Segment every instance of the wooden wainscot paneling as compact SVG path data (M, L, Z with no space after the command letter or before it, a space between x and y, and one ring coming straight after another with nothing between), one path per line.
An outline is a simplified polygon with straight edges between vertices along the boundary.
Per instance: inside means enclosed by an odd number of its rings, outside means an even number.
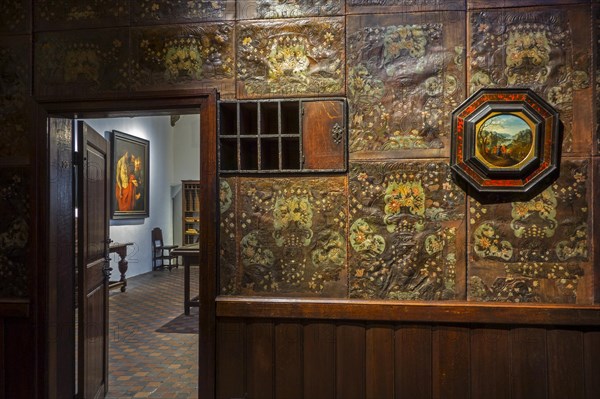
M279 322L275 324L275 372L275 398L285 398L302 397L304 390L303 382L305 374L304 365L304 348L303 343L305 339L304 334L304 328L301 323L287 322ZM307 372L310 374L311 370Z
M395 358L403 360L396 363L395 370L395 390L402 393L400 396L404 398L427 398L432 397L432 371L433 369L432 358L433 349L432 330L431 326L424 325L402 324L397 327L394 340L395 346Z
M246 0L237 2L237 18L242 20L247 19L260 19L300 17L317 17L341 15L344 13L344 0L322 0L300 1L283 1L261 0Z
M548 365L546 337L546 330L539 328L516 328L511 331L511 370L513 378L511 380L511 396L518 398L544 398L548 397Z
M170 24L209 21L230 20L234 18L235 14L235 0L202 0L198 1L178 0L163 1L159 2L151 0L140 0L132 2L132 24L137 25L160 24Z
M233 23L213 23L211 24L196 24L135 28L131 29L131 66L130 77L131 87L133 91L152 90L165 90L184 87L187 89L194 88L217 87L224 96L234 94L234 52L233 48L234 32Z
M600 352L600 331L597 329L589 331L584 331L584 348L585 398L590 399L595 398L600 392L600 379L597 378L600 372Z
M592 146L592 112L591 37L591 19L590 6L581 6L548 8L520 8L496 10L475 11L469 12L468 35L467 42L471 61L468 70L468 84L470 94L483 87L499 87L526 86L541 96L557 109L564 126L562 151L564 155L582 154L590 155ZM535 37L539 37L541 41L524 52L522 45Z
M362 13L366 14L375 13L394 13L415 12L432 11L455 10L465 10L465 0L346 0L347 4L347 13L354 14Z
M600 327L569 327L558 329L551 326L526 327L513 324L493 325L461 323L444 324L437 323L357 322L342 320L314 320L306 313L301 318L285 319L266 317L229 319L223 316L218 319L217 351L219 358L217 365L218 371L217 397L222 398L348 398L537 398L597 398L600 394L597 373L600 367Z
M5 355L5 350L4 327L4 318L0 316L0 399L5 399L5 371L6 367L5 364L6 360Z
M336 333L336 394L338 399L363 399L366 394L366 326L362 323L344 323L337 326Z
M304 397L309 398L326 397L333 398L335 391L335 378L336 374L335 365L335 324L317 321L308 321L304 326L304 341L303 345L304 353Z
M446 397L451 398L465 398L469 396L470 342L470 328L454 326L441 326L436 326L433 331L433 385L432 389L433 393L433 397L438 398Z
M297 19L251 22L240 22L237 26L237 93L239 98L339 95L344 95L345 67L344 17L333 17L331 18Z
M549 396L553 398L583 398L585 389L584 334L582 331L562 329L553 329L547 331L548 370L549 392ZM569 375L569 379L564 377Z
M0 379L3 373L4 380L3 383L4 387L4 391L0 391L0 396L7 399L14 398L30 398L39 397L36 385L33 381L36 377L35 373L33 372L36 361L35 356L35 346L31 343L35 341L35 332L36 326L31 323L27 318L3 318L0 324L4 326L3 340L4 348L3 355L0 359ZM0 386L3 384L0 380Z
M493 326L480 326L472 329L471 334L471 368L470 375L471 397L476 398L510 398L510 329Z
M349 16L347 20L347 89L349 105L350 141L349 146L351 160L363 159L444 157L449 156L450 120L448 114L465 99L464 67L465 19L463 12L436 12L386 15L371 15Z
M472 301L570 303L591 304L594 299L593 287L595 274L592 264L592 173L590 159L566 158L562 160L560 177L535 197L519 201L484 205L474 198L469 198L469 227L468 298Z
M273 345L274 337L274 326L272 322L268 320L258 320L247 323L246 330L246 383L245 381L247 397L252 398L262 398L266 399L273 398L274 376L274 349Z
M218 391L217 398L243 398L246 392L245 383L245 375L247 368L245 349L246 323L242 320L230 319L232 320L224 320L217 323L216 374L216 383Z
M34 22L36 31L47 30L68 30L86 28L126 26L129 22L130 8L130 2L127 0L99 0L82 2L78 0L42 0L37 2L34 8L35 16Z
M394 330L386 325L374 325L367 325L366 334L366 398L388 398L393 397L394 393Z

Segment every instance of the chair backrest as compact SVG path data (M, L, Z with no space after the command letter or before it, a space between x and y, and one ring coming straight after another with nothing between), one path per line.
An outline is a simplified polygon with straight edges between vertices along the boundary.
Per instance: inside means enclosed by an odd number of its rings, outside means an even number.
M163 246L163 242L162 231L159 227L153 229L151 233L152 235L152 244L154 248Z

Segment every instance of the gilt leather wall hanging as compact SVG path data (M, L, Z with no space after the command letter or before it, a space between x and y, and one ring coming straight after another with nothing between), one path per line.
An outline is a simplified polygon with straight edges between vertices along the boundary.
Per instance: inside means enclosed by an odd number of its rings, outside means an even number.
M469 98L452 113L451 167L457 176L465 181L479 192L508 192L523 193L528 192L556 170L559 162L559 118L556 110L530 89L481 89Z

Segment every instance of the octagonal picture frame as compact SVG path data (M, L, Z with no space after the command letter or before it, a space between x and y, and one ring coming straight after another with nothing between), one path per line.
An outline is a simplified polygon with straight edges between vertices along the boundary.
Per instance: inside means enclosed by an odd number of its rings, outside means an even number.
M559 114L553 107L530 89L489 89L484 88L476 92L452 112L451 154L450 165L457 179L462 179L478 192L504 192L525 193L529 192L557 170L559 162L560 127Z

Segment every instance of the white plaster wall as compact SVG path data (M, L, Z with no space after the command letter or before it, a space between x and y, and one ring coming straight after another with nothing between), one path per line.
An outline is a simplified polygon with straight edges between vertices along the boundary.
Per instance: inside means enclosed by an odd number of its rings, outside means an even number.
M173 172L171 181L173 198L173 235L175 244L181 245L183 240L182 235L182 225L181 221L182 209L181 180L199 180L200 174L200 141L199 137L200 121L200 114L194 114L192 115L182 115L173 128Z
M151 231L154 227L161 227L165 243L169 244L173 242L173 218L171 194L171 182L173 178L173 135L169 116L155 116L151 117L86 119L89 125L110 140L110 132L115 129L150 141L150 175L149 218L140 219L110 220L110 238L116 242L134 242L134 246L128 248L128 258L129 264L127 277L151 271L152 258ZM117 255L113 254L113 261L111 265L114 269L112 279L118 278Z

